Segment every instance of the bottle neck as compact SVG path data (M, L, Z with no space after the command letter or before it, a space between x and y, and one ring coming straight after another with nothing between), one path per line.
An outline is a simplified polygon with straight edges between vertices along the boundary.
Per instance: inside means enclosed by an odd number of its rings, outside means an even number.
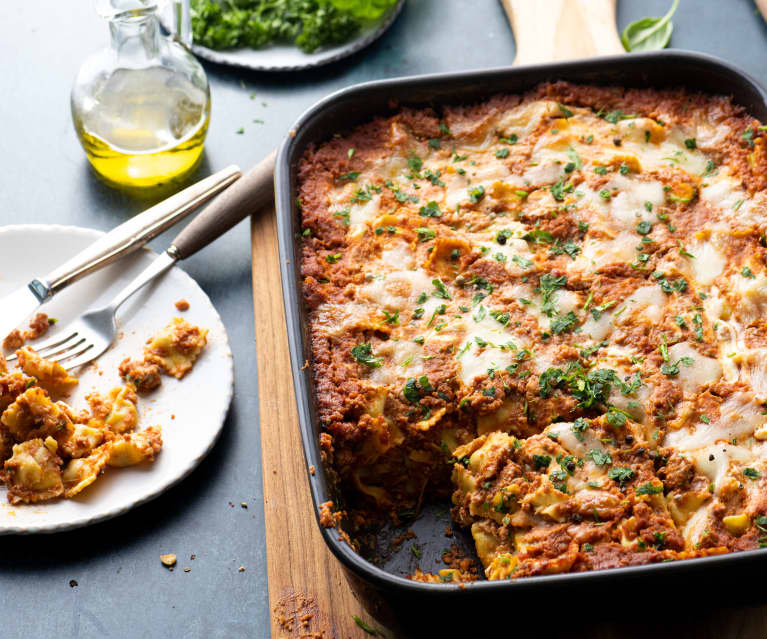
M145 66L159 55L161 42L161 38L158 21L154 14L144 15L144 16L125 18L117 18L110 21L111 46L122 66L133 67Z

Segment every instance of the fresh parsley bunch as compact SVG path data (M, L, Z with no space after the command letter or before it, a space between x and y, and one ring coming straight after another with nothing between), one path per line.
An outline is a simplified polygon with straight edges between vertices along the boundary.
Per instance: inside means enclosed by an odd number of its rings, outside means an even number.
M191 0L191 11L194 42L212 49L227 49L244 47L259 48L275 42L293 42L303 51L310 53L324 46L342 43L350 39L360 28L363 21L380 18L397 0Z

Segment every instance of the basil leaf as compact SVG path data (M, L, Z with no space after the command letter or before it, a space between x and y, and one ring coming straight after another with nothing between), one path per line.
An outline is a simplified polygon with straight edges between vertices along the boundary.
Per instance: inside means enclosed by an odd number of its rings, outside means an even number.
M661 18L653 17L646 17L631 23L624 29L621 35L621 41L626 51L631 52L658 50L665 48L669 43L673 29L673 24L671 19L677 8L679 0L674 0L672 7L666 15Z

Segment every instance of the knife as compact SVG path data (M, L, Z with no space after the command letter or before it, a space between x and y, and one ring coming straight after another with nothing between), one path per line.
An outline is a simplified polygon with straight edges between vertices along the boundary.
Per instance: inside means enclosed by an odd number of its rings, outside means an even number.
M0 341L4 338L42 304L48 301L58 292L74 282L141 248L149 241L185 217L205 202L237 180L242 175L239 167L232 165L192 185L123 223L44 277L39 277L0 299Z

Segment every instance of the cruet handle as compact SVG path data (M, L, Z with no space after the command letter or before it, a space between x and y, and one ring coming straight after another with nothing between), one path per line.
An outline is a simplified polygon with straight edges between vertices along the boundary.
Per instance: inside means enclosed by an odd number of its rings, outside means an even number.
M190 0L171 0L173 30L175 39L188 48L192 46L192 34L190 10Z

